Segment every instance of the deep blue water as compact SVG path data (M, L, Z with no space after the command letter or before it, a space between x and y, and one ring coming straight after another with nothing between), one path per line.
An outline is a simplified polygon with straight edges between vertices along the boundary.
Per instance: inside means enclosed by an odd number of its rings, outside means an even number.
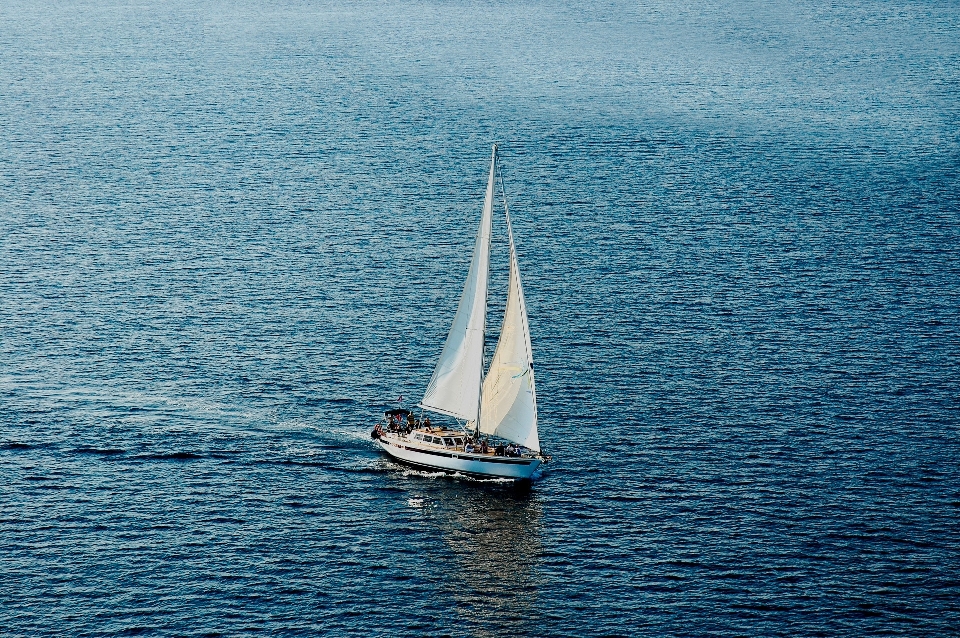
M638 3L33 2L6 0L0 6L0 632L9 635L234 635L248 632L368 636L956 635L960 620L960 4L911 1ZM491 142L500 140L537 361L541 439L555 459L529 491L408 472L377 452L367 435L379 412L401 393L412 400L422 394L457 304L479 215ZM502 236L493 284L505 281Z

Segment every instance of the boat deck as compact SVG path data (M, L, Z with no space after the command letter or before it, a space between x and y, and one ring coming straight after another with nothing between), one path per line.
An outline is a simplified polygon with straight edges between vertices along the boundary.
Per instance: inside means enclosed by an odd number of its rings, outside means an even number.
M419 447L458 452L479 457L512 457L516 458L537 456L536 454L526 450L520 453L508 454L505 446L498 446L502 449L499 454L496 446L489 446L487 451L483 452L478 444L469 453L466 449L467 435L460 431L455 431L442 428L418 428L405 435L399 432L384 432L383 436L401 442Z

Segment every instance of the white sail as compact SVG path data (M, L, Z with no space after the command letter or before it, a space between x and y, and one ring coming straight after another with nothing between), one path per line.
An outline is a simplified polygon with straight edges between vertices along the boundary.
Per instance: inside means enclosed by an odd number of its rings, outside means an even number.
M494 175L496 150L494 146L490 172L480 225L467 278L457 311L442 352L423 398L420 404L423 408L467 420L475 420L478 415L482 376L482 367L487 298L492 211L494 192Z
M509 291L500 336L494 356L483 384L480 414L480 431L512 441L538 452L540 448L537 426L537 408L532 353L527 316L509 215L506 211L510 253Z

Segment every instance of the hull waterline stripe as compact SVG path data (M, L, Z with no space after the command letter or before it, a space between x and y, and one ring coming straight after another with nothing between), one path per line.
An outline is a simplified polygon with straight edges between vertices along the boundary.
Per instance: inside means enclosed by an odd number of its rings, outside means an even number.
M487 474L472 472L464 470L458 470L447 468L441 468L436 466L420 463L395 456L389 457L399 463L434 472L441 472L447 474L459 474L480 479L498 479L502 480L507 479L517 481L530 481L530 478L513 477L493 474Z

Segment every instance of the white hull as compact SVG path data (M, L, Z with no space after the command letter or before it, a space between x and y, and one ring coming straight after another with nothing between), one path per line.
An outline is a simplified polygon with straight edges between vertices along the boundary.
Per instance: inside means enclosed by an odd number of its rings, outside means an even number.
M376 442L391 456L403 462L426 469L461 473L467 475L481 477L493 477L520 480L529 479L542 462L540 458L528 457L502 457L490 455L473 454L455 450L424 446L405 437L392 434L386 434Z

